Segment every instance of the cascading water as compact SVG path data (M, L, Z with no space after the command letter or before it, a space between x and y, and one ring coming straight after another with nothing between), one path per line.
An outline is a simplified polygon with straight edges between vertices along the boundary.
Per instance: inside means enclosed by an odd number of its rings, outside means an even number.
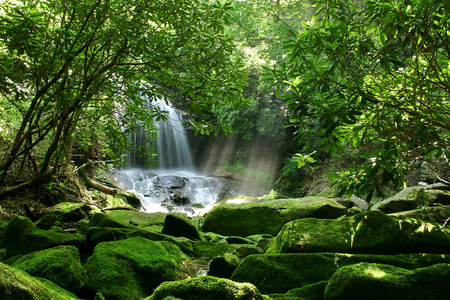
M188 141L179 111L167 104L163 99L147 99L149 104L154 104L167 113L167 121L160 120L156 122L158 130L158 139L154 144L157 155L157 169L151 170L142 168L124 169L116 172L116 178L125 188L134 192L140 197L143 210L149 212L184 212L190 215L195 215L204 206L217 201L224 185L218 179L197 173L194 168ZM145 133L139 132L129 137L135 145L142 146L146 145ZM128 163L134 167L142 165L142 160L129 154Z

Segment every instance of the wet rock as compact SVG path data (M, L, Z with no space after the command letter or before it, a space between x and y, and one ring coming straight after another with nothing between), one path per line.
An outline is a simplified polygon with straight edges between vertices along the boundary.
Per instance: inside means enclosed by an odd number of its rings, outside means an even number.
M187 179L186 177L178 176L168 175L166 176L159 176L154 180L154 184L158 187L162 187L172 189L179 189L183 188L186 184Z

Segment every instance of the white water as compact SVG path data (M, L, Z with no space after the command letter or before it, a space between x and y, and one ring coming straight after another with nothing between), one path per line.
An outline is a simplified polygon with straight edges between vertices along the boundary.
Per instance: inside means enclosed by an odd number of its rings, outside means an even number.
M194 216L198 214L202 208L217 201L223 185L218 179L190 171L156 170L133 169L119 170L114 177L127 189L135 193L141 200L142 210L148 212L183 212L190 216ZM175 181L183 183L180 185L171 185L161 186L160 182L165 180L169 182Z
M162 99L147 99L150 107L159 107L162 111L166 111L167 121L160 120L155 122L158 129L158 139L153 143L157 153L157 170L138 166L143 164L142 160L130 154L127 160L130 165L136 168L117 171L116 178L125 188L135 193L141 199L142 209L147 212L184 212L190 215L196 215L204 206L217 201L223 185L218 179L206 176L196 172L193 164L187 136L182 121L182 115L174 108L168 105ZM130 136L130 141L139 146L146 146L145 135L144 131ZM168 186L161 183L168 183Z

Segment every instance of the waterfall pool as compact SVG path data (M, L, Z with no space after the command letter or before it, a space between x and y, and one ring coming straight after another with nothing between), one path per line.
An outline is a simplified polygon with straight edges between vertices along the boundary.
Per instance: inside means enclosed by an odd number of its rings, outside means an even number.
M146 212L181 212L185 213L189 216L195 216L206 206L219 200L220 195L225 185L219 179L197 173L193 171L179 170L166 170L124 169L116 171L114 178L126 189L134 193L140 198L142 206L142 210Z

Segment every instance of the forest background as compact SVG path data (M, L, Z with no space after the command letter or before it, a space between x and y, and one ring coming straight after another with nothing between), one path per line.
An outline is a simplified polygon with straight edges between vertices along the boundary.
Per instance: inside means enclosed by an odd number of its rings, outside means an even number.
M310 186L327 173L339 195L357 195L369 200L419 180L449 182L448 155L450 120L449 92L450 42L450 4L443 0L366 0L310 0L201 1L164 0L160 1L125 0L5 1L0 10L0 197L7 197L16 192L30 189L60 197L80 193L73 176L81 170L91 177L92 167L101 161L119 165L129 148L128 133L144 125L152 141L156 133L152 120L165 117L164 113L140 96L166 97L189 117L185 119L187 128L197 134L214 136L233 135L241 145L222 167L248 173L246 143L262 136L279 146L281 163L269 179L277 192L300 196L310 192ZM151 149L132 149L141 153Z

